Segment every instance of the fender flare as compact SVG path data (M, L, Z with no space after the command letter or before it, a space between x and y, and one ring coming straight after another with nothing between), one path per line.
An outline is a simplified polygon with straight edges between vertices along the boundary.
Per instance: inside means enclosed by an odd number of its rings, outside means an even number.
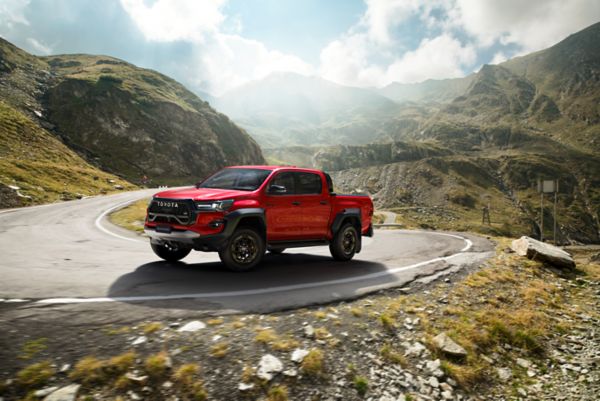
M352 218L353 221L358 222L358 224L355 223L355 227L357 230L358 238L358 242L357 246L356 253L360 253L362 246L362 229L361 210L358 208L347 208L338 213L335 217L331 227L331 231L332 237L335 237L338 232L341 228L343 221L348 218Z
M238 226L241 220L250 217L254 218L258 218L261 223L263 232L266 237L266 223L265 212L263 208L241 208L233 211L224 216L223 220L225 221L225 227L222 234L228 237L232 235L235 230Z

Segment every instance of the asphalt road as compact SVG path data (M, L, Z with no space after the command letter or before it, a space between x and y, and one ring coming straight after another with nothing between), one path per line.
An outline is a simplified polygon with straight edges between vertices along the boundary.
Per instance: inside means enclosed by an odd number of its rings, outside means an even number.
M115 311L119 306L144 305L145 311L163 308L172 308L197 310L270 311L356 297L381 288L404 285L419 277L431 276L450 269L456 270L489 257L493 248L491 242L476 236L436 232L396 230L376 230L374 238L365 238L362 252L351 262L333 262L326 247L304 248L286 251L281 255L266 255L264 261L255 271L244 273L231 272L222 267L215 253L194 252L181 263L170 263L159 260L150 249L148 240L113 225L106 218L107 213L123 204L152 194L157 190L147 190L0 212L0 298L4 304L13 303L31 308L52 306L77 307Z

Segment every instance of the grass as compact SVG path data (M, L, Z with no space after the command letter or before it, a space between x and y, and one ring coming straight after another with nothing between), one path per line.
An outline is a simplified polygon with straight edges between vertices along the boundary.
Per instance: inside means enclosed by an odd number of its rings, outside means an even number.
M117 191L113 186L120 185L126 190L135 188L133 185L113 175L102 171L92 166L67 147L55 137L37 125L27 116L3 101L0 101L0 184L20 186L20 192L32 199L18 198L19 203L15 205L48 203L68 199L74 199L79 196L88 196Z
M380 350L380 354L384 360L392 363L401 365L403 367L407 366L407 362L405 357L400 353L393 348L389 343L382 346Z
M49 379L55 375L56 371L51 365L50 361L44 361L35 363L28 366L19 371L16 376L16 383L20 386L26 388L32 388L39 387L45 384Z
M281 385L277 385L272 387L268 390L267 401L287 401L288 399L288 390L286 386Z
M197 379L200 372L200 366L195 363L188 363L180 366L176 369L172 376L172 380L179 385L185 388L190 388Z
M396 323L394 318L388 314L384 313L380 315L379 319L382 325L386 331L390 332L394 332L396 329Z
M325 367L324 366L324 356L322 351L317 348L312 348L309 352L305 357L302 362L300 367L304 374L314 377L319 377L323 376Z
M151 377L155 379L159 379L165 376L166 373L169 368L169 363L170 363L168 354L164 351L163 351L147 357L144 363L144 367L147 374Z
M229 350L229 343L224 341L211 346L210 353L211 356L217 358L223 358L228 354Z
M276 332L272 329L259 329L255 337L255 341L259 343L270 344L278 340L280 338L279 337Z
M69 376L73 380L81 383L87 385L108 383L128 371L135 363L137 356L135 352L131 351L115 356L105 360L99 359L93 356L87 356L78 361Z
M210 326L214 326L223 324L224 320L221 318L214 318L212 319L208 319L206 322L206 324Z
M39 338L39 339L27 341L22 347L21 353L18 357L19 359L28 360L32 358L36 355L43 351L47 348L47 338Z
M109 215L109 220L116 225L135 232L142 233L144 229L144 223L149 199L142 199L114 212Z
M367 392L369 387L368 380L366 377L362 376L355 376L353 380L353 383L354 387L359 395L359 396L364 397Z
M268 345L275 350L280 351L288 351L297 347L300 343L289 334L284 335L280 335L276 333L273 329L259 329L255 337L255 342L262 343Z

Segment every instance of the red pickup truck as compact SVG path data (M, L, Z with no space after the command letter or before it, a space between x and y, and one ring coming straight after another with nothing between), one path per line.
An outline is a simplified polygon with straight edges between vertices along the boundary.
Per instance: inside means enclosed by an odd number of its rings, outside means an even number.
M361 237L374 235L371 220L373 213L373 203L368 196L335 194L330 176L322 171L292 167L264 166L237 166L223 169L193 187L165 191L155 194L148 207L144 232L150 237L152 249L160 257L168 261L178 261L188 255L192 249L202 251L217 251L223 263L229 268L236 271L249 270L258 264L266 250L278 255L287 248L321 245L329 245L333 259L347 261L361 251Z

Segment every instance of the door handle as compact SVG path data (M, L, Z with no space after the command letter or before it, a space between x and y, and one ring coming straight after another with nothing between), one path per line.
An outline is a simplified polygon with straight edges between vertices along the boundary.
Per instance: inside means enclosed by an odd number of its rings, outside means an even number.
M293 200L292 205L296 206L300 206L301 204L302 203L298 201L294 201Z
M327 205L328 204L327 201L323 200L319 202L321 203L319 204L323 205Z

